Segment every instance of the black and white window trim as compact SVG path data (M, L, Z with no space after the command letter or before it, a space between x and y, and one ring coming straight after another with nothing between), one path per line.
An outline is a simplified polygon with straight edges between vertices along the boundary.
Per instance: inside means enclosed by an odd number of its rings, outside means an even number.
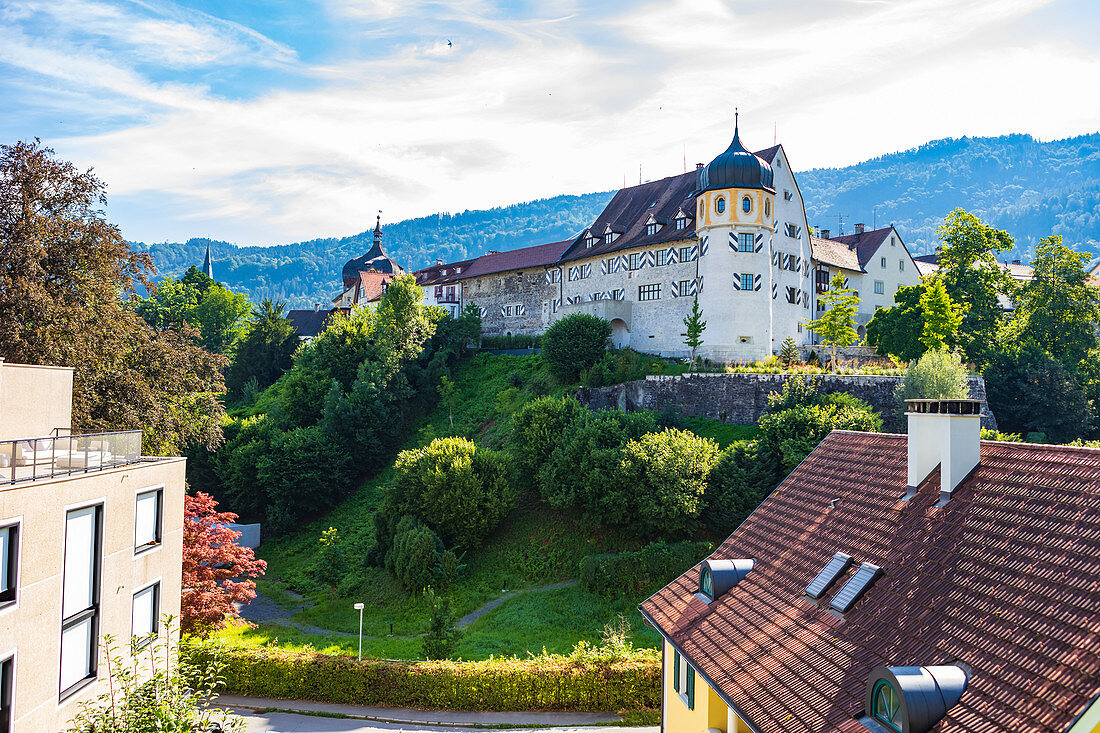
M136 494L135 509L135 531L134 552L138 554L160 546L162 539L163 513L163 502L164 492L162 486L138 490Z
M132 603L132 622L131 631L133 648L140 649L150 643L156 636L159 631L160 593L160 581L158 580L133 593Z
M20 550L20 524L17 520L0 523L0 609L15 604L17 597Z
M101 583L103 504L97 504L68 510L65 516L64 543L64 570L62 608L60 675L59 687L60 697L64 698L96 679L100 614L100 587Z

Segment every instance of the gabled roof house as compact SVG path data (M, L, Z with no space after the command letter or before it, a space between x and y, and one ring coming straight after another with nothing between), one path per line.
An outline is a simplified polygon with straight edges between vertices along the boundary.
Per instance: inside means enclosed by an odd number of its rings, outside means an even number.
M846 733L1100 732L1100 449L980 441L977 403L967 400L910 401L908 435L833 432L711 556L641 604L642 615L664 638L662 733L740 732L781 733L840 731Z

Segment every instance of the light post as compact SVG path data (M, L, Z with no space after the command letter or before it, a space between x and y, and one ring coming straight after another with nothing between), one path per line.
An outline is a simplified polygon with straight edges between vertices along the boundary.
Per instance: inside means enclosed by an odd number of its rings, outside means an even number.
M353 608L359 611L359 628L358 651L358 659L361 660L362 656L362 631L363 617L364 603L360 602L354 604Z

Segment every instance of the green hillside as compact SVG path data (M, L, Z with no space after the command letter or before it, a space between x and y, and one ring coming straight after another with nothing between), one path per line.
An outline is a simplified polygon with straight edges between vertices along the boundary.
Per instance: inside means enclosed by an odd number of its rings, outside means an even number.
M980 138L945 139L842 168L816 169L797 174L811 224L839 232L839 216L844 215L849 234L855 223L878 224L894 223L915 253L929 253L936 247L936 228L950 210L961 206L1016 237L1020 256L1025 258L1037 239L1052 233L1064 235L1066 243L1083 251L1100 252L1100 132L1042 143L1027 135ZM387 252L413 270L441 259L450 261L567 238L579 232L599 214L613 192L567 195L485 210L433 215L385 225ZM185 243L146 244L161 274L178 276L190 265L201 263L208 243L212 247L217 279L256 300L266 296L285 300L293 307L307 307L335 296L341 264L371 247L370 230L353 236L263 247L242 247L197 237Z

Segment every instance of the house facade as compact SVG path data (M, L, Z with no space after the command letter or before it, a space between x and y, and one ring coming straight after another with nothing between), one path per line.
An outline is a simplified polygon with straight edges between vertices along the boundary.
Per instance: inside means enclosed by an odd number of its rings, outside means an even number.
M662 733L788 733L792 731L902 733L985 731L1100 733L1100 559L1100 449L980 441L980 405L974 400L913 400L908 404L908 436L833 431L712 555L644 602L640 613L663 637Z
M131 638L140 648L163 633L162 614L180 615L185 459L142 457L140 430L76 435L71 430L72 370L60 368L11 364L0 362L0 687L0 730L21 733L64 731L82 704L107 691L101 636L114 635L124 658L129 658Z

